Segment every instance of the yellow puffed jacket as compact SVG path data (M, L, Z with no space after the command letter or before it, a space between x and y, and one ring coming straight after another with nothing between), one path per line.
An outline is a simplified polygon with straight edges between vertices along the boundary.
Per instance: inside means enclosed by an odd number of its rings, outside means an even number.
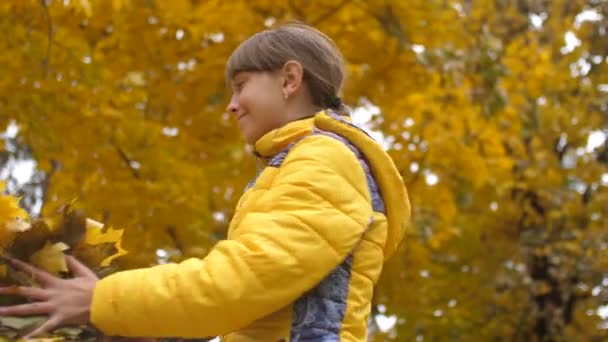
M264 135L255 145L256 152L265 162L265 167L249 185L239 202L229 228L227 239L218 243L204 259L192 258L179 263L116 273L98 282L94 291L91 312L92 323L107 335L195 338L222 335L222 340L232 342L257 341L264 342L287 341L365 341L374 285L379 277L384 261L394 253L409 224L410 208L404 183L395 165L380 145L346 119L330 111L321 111L313 117L291 122Z

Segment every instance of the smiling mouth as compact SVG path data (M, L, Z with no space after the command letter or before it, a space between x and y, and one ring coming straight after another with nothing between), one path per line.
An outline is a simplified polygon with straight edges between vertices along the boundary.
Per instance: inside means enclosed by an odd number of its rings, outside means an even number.
M247 113L243 114L242 114L237 117L237 120L239 120L248 115Z

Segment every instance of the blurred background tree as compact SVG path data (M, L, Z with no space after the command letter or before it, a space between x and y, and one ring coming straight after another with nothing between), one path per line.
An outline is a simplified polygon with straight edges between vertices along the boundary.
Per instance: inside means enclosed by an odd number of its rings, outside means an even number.
M334 38L347 60L348 77L343 96L353 110L353 118L382 142L399 166L412 198L415 232L387 265L375 299L370 339L375 341L476 340L603 340L608 338L608 28L608 2L600 0L430 0L395 1L330 0L250 1L188 0L6 0L0 6L0 133L0 179L7 180L9 192L24 196L22 203L32 215L39 215L75 198L92 218L125 229L124 246L130 253L116 262L125 269L204 255L224 235L236 201L255 169L255 161L224 108L230 95L223 78L225 61L235 47L253 33L293 19L314 25Z

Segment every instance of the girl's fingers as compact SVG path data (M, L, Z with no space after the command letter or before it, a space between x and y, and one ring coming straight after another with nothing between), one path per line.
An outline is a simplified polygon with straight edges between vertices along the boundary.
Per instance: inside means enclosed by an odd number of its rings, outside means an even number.
M31 265L20 260L9 257L6 257L7 260L11 262L14 266L23 271L30 274L34 279L35 281L45 283L50 283L60 278L58 278L47 272L39 269Z
M92 277L98 278L97 277L97 275L90 269L84 264L74 257L70 255L66 255L66 260L69 268L75 276Z
M56 328L61 324L61 320L56 316L50 316L52 317L43 324L25 336L24 337L25 340L45 333L50 332Z
M7 295L16 295L36 300L45 300L49 298L49 296L46 290L40 288L32 287L13 286L9 287L0 287L0 294Z
M53 311L53 307L46 302L33 302L35 303L30 303L11 306L4 307L0 307L0 316L20 316L39 315L48 314Z

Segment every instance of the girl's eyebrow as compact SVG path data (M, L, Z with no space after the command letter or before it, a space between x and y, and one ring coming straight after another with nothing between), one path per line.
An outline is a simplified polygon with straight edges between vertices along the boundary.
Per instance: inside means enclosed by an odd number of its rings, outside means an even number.
M233 84L237 82L241 80L240 79L242 78L242 73L238 72L240 73L235 73L232 77L230 81L232 85Z
M238 83L239 83L246 80L247 76L245 72L239 72L234 75L231 80L231 85L234 86Z

